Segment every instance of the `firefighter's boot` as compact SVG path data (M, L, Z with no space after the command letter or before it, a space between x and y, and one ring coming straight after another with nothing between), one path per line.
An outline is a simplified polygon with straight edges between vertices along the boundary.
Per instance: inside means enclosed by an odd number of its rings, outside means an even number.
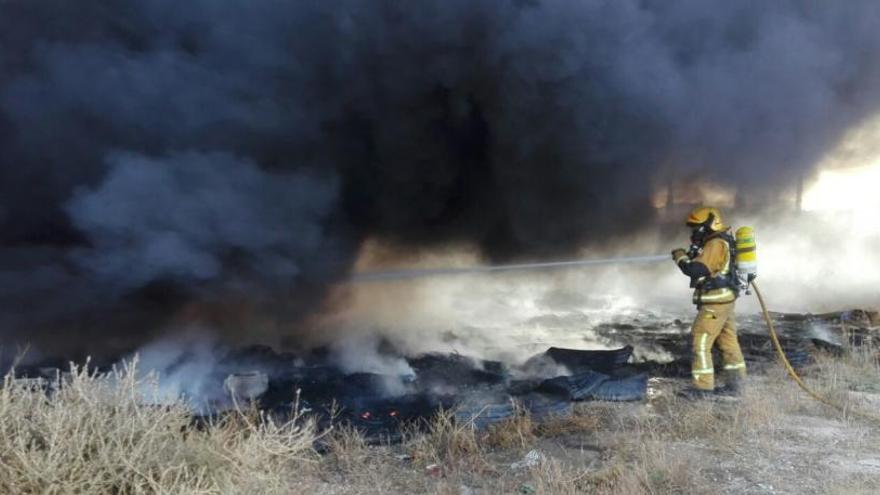
M743 380L743 375L740 373L731 373L729 372L725 374L725 385L715 390L716 393L720 395L738 397L742 395L744 387Z

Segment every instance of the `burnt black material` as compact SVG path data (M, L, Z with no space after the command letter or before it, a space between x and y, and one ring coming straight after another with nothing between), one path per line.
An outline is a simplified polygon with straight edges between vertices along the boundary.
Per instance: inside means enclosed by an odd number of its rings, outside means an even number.
M566 367L573 373L582 373L588 371L597 371L608 374L613 373L628 362L633 352L633 346L628 345L622 348L611 350L580 350L550 347L545 354L558 363Z
M362 398L351 401L340 412L339 419L345 421L364 432L369 437L376 437L394 440L399 433L401 425L415 423L420 420L429 417L442 408L447 409L453 406L451 401L425 394L412 394L403 396L383 399L369 398Z
M828 353L836 357L840 357L845 354L845 350L841 345L824 340L816 338L812 338L811 341L816 348L820 350Z
M741 334L739 337L740 343L748 355L749 360L757 362L774 362L777 358L776 351L769 337L764 335ZM811 351L814 347L813 343L807 340L792 338L780 338L780 343L790 364L797 369L802 368L813 362Z
M440 385L453 385L457 387L472 387L484 384L502 384L506 378L506 371L501 363L493 361L482 361L456 354L446 354L432 353L408 360L409 364L416 373L420 386L427 388Z
M419 425L442 409L455 411L457 420L482 428L511 418L521 406L535 419L571 414L571 402L589 400L628 401L643 400L646 396L648 375L687 379L690 375L690 336L683 332L685 323L670 321L637 326L622 323L596 325L593 330L607 342L637 343L644 355L667 355L676 359L663 363L641 359L631 345L611 350L580 350L551 347L517 369L518 379L514 380L504 364L453 354L431 353L407 360L415 376L399 376L370 373L347 373L334 366L328 349L320 349L303 355L277 352L268 347L254 346L229 351L216 363L209 389L221 394L223 381L230 372L260 371L269 375L268 391L259 398L259 406L281 419L289 416L295 405L318 417L322 425L343 421L363 431L374 441L396 440L402 423ZM799 369L812 362L812 353L818 350L838 355L845 352L844 347L823 340L805 338L805 326L817 321L827 322L832 330L844 316L794 316L778 314L774 316L781 335L781 343L791 364ZM741 322L740 341L749 369L758 369L778 366L776 353L758 318L743 316ZM16 378L45 378L46 382L33 382L52 394L62 360L48 359L15 369ZM840 340L858 334L860 343L873 337L868 326L850 329ZM230 404L212 403L213 410L199 412L212 415ZM381 353L399 358L398 351L387 345ZM570 371L572 376L556 376L561 365ZM877 317L868 314L859 317L873 325ZM722 362L719 355L714 362L720 375ZM97 370L109 368L100 362ZM847 323L856 318L847 316Z
M533 393L519 398L521 404L530 414L533 419L540 420L547 419L553 417L566 417L571 415L571 405L570 401L566 399L539 393Z
M538 391L563 397L572 401L595 400L618 401L631 401L644 399L647 391L647 375L641 374L626 378L613 378L598 372L588 371L575 375L558 377L546 380L538 387Z
M502 394L493 395L489 394L474 394L461 400L455 410L455 418L458 423L471 424L478 429L484 429L491 425L510 419L516 414L516 405L509 396Z
M538 391L563 397L569 400L577 401L584 400L590 396L589 394L603 382L608 379L607 375L601 373L590 371L570 376L562 376L544 380L538 388Z
M647 394L647 389L648 375L644 374L640 374L625 378L612 378L601 383L591 391L589 398L594 400L613 401L637 401L644 400Z

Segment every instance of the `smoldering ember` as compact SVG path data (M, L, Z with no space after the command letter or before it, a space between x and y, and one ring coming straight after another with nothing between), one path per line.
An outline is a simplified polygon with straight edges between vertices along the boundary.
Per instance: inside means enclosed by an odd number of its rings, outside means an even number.
M0 369L0 493L877 493L880 489L880 341L880 4L873 2L582 0L340 0L331 2L116 0L0 0Z

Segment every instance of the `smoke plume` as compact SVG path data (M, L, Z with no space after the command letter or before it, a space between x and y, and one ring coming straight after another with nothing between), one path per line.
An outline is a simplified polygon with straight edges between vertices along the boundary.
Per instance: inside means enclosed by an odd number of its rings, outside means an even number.
M299 1L155 0L7 0L0 3L0 319L4 339L87 348L132 349L193 304L224 306L230 299L278 315L287 330L320 301L327 283L345 277L363 240L374 237L413 247L465 241L491 259L558 255L610 236L637 231L652 220L651 192L670 177L702 177L726 184L773 190L788 185L811 168L844 131L876 112L880 99L880 5L875 1L824 2L589 0L427 0L415 3L386 0Z

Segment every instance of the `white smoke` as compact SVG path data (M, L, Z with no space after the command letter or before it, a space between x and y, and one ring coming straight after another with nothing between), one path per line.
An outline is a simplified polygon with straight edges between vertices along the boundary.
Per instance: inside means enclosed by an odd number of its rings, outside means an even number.
M519 365L551 346L585 349L604 349L619 347L621 343L601 337L594 329L601 323L626 323L638 318L646 320L673 319L690 304L688 300L672 308L644 306L640 303L655 285L630 276L636 269L590 267L581 269L540 272L440 276L427 278L352 284L346 288L350 298L330 322L336 330L328 334L346 340L347 329L360 325L370 329L410 355L426 352L450 352ZM424 253L407 264L407 268L426 268L450 266L471 266L482 262L471 249L459 248ZM361 269L375 269L374 251L385 250L369 243L362 255ZM642 270L652 273L673 268L670 261L669 266L638 265Z
M662 327L658 331L680 332L679 326L666 331L664 326L678 320L689 326L694 313L688 279L675 267L670 258L669 262L580 268L560 271L445 276L350 285L351 302L343 312L343 321L365 323L398 346L413 353L442 350L519 363L550 346L590 349L603 349L620 345L594 332L598 324ZM735 228L746 225L755 228L758 246L758 282L772 312L822 313L863 307L874 308L880 299L880 223L864 223L864 213L776 211L738 216L736 209L726 212L726 220ZM664 253L688 243L688 229L675 223L616 240L612 245L583 252L583 259ZM471 250L455 247L404 260L407 268L430 268L472 266L484 262ZM736 305L739 315L758 314L759 308L755 295L743 295ZM637 349L637 355L666 361L670 356L655 349ZM372 270L369 251L376 247L367 245L361 270Z
M159 403L173 402L182 398L196 411L214 410L218 405L228 403L229 399L216 377L218 362L218 347L210 332L202 328L189 328L170 336L150 343L136 351L138 368L143 375L156 374L156 390L151 392L149 398Z
M383 375L382 385L384 394L391 396L397 396L405 394L408 390L406 385L415 378L415 372L403 357L392 355L384 355L379 352L380 340L376 333L356 335L348 335L336 341L331 345L330 363L335 364L344 372L349 373L365 372Z

